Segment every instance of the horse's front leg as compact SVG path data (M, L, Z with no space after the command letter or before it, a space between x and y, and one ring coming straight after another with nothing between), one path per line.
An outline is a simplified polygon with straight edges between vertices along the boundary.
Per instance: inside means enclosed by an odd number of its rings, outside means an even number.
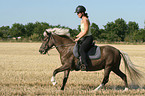
M62 66L58 68L55 70L54 69L53 75L51 79L52 84L55 85L56 84L55 75L60 72L64 71L69 70L69 66L65 65L62 65Z
M70 71L71 70L68 70L64 71L64 76L62 85L61 90L64 90L64 88L66 84Z

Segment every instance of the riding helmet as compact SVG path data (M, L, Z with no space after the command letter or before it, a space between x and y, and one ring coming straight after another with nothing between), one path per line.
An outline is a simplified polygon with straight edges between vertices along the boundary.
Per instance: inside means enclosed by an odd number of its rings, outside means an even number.
M85 12L86 10L87 9L83 6L79 5L76 9L75 13Z

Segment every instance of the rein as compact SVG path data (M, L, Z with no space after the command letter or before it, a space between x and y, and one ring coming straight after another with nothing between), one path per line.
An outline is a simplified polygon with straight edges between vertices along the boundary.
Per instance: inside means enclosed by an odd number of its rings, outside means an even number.
M74 46L72 45L73 43L74 42L71 43L63 44L56 46L55 46L49 49L51 49L58 48L62 46L67 47L71 46L70 45ZM51 35L51 36L55 42L56 42L52 34Z
M69 47L71 44L73 47L72 43L67 43L69 44L63 44L56 46L55 46L49 49L52 49L57 48L62 46L67 47Z

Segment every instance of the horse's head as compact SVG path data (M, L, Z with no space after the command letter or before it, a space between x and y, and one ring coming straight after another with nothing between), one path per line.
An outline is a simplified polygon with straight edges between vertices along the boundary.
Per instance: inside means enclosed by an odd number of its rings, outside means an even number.
M50 48L51 49L54 45L54 44L53 40L54 42L53 37L51 32L44 32L43 36L44 34L44 39L42 40L42 44L39 50L40 53L42 54L46 54Z

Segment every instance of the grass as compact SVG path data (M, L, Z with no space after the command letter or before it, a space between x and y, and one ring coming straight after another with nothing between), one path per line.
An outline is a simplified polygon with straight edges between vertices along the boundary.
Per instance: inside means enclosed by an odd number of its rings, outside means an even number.
M111 72L109 81L104 88L96 92L92 92L92 90L96 88L101 82L102 81L104 72L103 71L89 72L80 72L82 71L77 72L75 71L71 72L67 83L64 91L60 91L61 83L62 85L63 72L56 75L57 86L56 84L54 87L50 81L53 72L57 67L61 66L61 65L58 52L54 49L53 49L49 51L49 55L40 55L38 51L41 44L42 43L0 43L0 95L5 95L9 96L14 95L39 95L64 96L76 96L80 95L89 96L103 95L112 96L132 95L139 96L144 96L145 94L145 82L143 82L143 88L139 88L138 86L134 87L131 86L131 83L129 79L128 80L131 89L127 92L123 92L124 86L123 81L117 76L112 72ZM145 71L145 63L144 65L145 57L145 45L111 45L115 47L128 53L131 59L136 65L143 66L142 68L139 67L137 68L143 72ZM124 66L122 62L120 67L121 69L125 74ZM100 44L98 45L102 45L104 44Z

